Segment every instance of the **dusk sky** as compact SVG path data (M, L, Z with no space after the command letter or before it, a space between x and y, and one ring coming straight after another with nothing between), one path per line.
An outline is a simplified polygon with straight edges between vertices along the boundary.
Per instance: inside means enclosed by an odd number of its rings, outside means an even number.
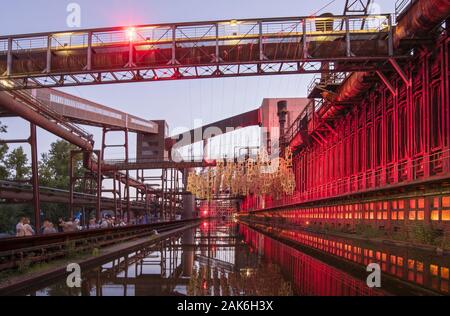
M209 20L229 20L245 18L295 16L307 16L313 14L331 2L327 0L306 1L302 0L229 0L225 1L207 0L191 0L187 1L175 0L130 0L126 1L114 0L79 0L75 1L51 0L17 0L2 3L2 19L0 19L0 35L68 30L66 8L69 3L76 2L81 6L81 29L89 28L132 25ZM63 91L119 109L146 119L166 119L171 130L181 127L192 128L196 119L202 119L204 124L254 109L260 106L264 98L304 97L312 76L303 75L198 80L94 86L88 87L66 88ZM3 123L9 126L8 138L27 137L29 132L28 123L19 119L4 119ZM40 129L38 139L40 152L47 151L51 142L57 138ZM342 15L345 0L337 0L319 13L330 12ZM394 12L394 0L377 0L382 13ZM101 144L99 129L86 128L95 135L96 147ZM130 155L134 158L135 148Z

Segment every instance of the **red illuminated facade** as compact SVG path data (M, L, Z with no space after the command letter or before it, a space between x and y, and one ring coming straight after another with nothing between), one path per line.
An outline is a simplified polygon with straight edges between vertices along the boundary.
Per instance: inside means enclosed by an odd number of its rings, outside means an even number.
M335 96L323 95L323 100L313 99L298 119L286 132L286 138L294 152L294 169L296 180L296 190L295 195L276 200L269 196L263 197L249 196L243 203L243 210L258 211L265 216L280 216L292 222L304 225L316 224L338 226L352 229L358 223L370 224L378 228L395 231L419 223L448 231L450 227L450 191L448 185L450 170L449 48L448 23L447 30L440 23L434 30L435 38L426 45L419 41L404 41L409 45L407 49L414 52L414 56L400 65L394 62L380 65L379 73L368 74L359 73L347 79ZM352 98L343 98L352 91ZM361 85L359 81L365 75Z

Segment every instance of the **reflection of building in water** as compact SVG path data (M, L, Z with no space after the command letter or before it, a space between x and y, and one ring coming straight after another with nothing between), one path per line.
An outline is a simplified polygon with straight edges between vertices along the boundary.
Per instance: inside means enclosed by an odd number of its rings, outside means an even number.
M243 233L245 241L254 248L259 249L263 246L265 259L271 262L278 264L281 268L281 272L291 276L293 283L294 290L297 295L318 296L358 296L362 295L367 296L382 295L383 291L368 288L364 281L355 278L342 271L320 261L276 240L269 238L246 226L241 226L241 232Z
M361 241L337 237L327 236L299 230L285 229L274 229L266 230L264 225L255 226L284 239L293 241L299 244L359 265L365 267L371 263L379 263L383 274L396 278L401 279L415 286L419 286L443 294L449 294L449 269L450 265L448 256L442 256L434 255L417 250L385 244L371 244ZM273 249L266 244L268 238L266 237L261 241L262 235L246 227L242 229L247 241L254 245L259 245L260 248L263 243L266 251L266 256L271 257L270 251L275 258L281 258ZM298 271L291 271L295 277ZM305 283L303 279L300 283ZM330 286L325 286L325 288L330 288Z
M195 255L195 266L189 284L187 291L188 295L198 295L202 296L209 295L219 296L264 295L287 295L292 294L289 283L285 281L277 266L273 265L264 265L257 252L250 249L243 243L239 237L239 233L238 226L233 224L215 226L214 223L204 223L197 232L196 239L198 250Z
M387 275L407 281L396 286L397 292L414 291L420 294L429 293L424 288L443 294L448 294L448 257L442 256L422 255L416 251L385 245L376 245L289 229L274 229L267 231L272 237L243 225L231 223L204 222L199 226L172 237L157 245L122 256L82 274L82 289L68 289L65 279L44 288L40 284L36 291L28 290L35 295L132 296L177 295L195 295L234 296L251 295L262 296L295 294L300 295L366 295L395 294L387 283L383 283L382 291L369 289L366 284L367 274L364 267L370 262L379 262L384 273L382 279L387 282ZM409 290L408 284L415 284ZM287 241L282 242L277 239L282 238ZM296 244L295 248L286 244ZM262 230L263 226L257 226Z

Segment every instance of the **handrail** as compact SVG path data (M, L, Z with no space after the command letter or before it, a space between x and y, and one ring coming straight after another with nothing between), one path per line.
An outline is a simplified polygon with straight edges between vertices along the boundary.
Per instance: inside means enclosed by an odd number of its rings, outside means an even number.
M350 16L346 15L327 17L296 16L292 17L264 18L260 18L233 20L221 20L192 22L170 23L139 25L133 26L133 31L136 32L136 38L144 41L148 38L144 36L152 32L156 29L162 29L167 30L167 33L159 33L159 37L154 38L162 39L172 36L171 28L184 29L203 28L206 34L209 26L214 25L233 30L243 25L265 23L275 25L275 24L287 26L288 23L308 23L311 25L321 21L330 22L330 20L337 21L335 29L340 33L345 32L340 30L341 21L363 21L367 19L379 19L388 18L389 14L369 15L354 15ZM15 39L26 39L35 38L35 40L42 40L48 37L65 39L66 41L59 41L60 46L63 42L74 43L87 45L87 34L92 34L94 38L93 41L104 43L108 40L119 39L127 41L127 34L130 30L130 26L120 26L105 28L87 29L72 31L65 31L19 34L13 34L4 36L0 36L0 40ZM355 22L352 31L361 31L360 25ZM177 34L179 38L185 38L191 34ZM374 31L367 25L363 31ZM277 30L282 30L284 27L276 27ZM306 29L311 33L313 29ZM232 34L236 32L229 32Z
M395 15L397 20L406 10L405 9L409 7L409 6L413 4L418 0L397 0L395 4Z
M402 185L411 184L423 180L421 174L420 167L426 162L431 165L440 162L450 161L450 150L446 150L439 153L431 153L425 156L403 161L396 165L392 164L387 168L375 168L372 170L354 175L347 176L343 178L320 185L303 192L297 192L292 196L286 196L278 200L269 201L265 208L287 206L293 204L312 201L320 199L331 198L343 195L363 193L369 190L382 189L387 186L392 185ZM376 183L381 181L381 177L388 174L396 170L407 170L411 177L410 179L401 179L394 183L387 182L383 185ZM437 178L440 175L436 174Z
M93 144L93 136L85 130L77 125L70 122L43 102L33 96L30 92L23 90L8 91L14 98L21 100L20 101L24 104L29 107L34 111L44 116L48 119L54 122L72 133Z

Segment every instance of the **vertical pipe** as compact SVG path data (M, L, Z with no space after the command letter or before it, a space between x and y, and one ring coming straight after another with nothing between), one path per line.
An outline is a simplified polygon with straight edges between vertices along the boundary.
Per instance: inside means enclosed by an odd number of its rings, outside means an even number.
M52 50L51 52L52 45L52 37L50 34L47 38L47 48L46 69L46 73L50 73L51 71Z
M117 174L118 173L114 172L113 177L113 182L114 206L114 212L116 219L117 217L118 204L117 201L117 186L116 182Z
M100 220L101 210L101 204L102 184L102 171L101 169L102 165L102 161L100 158L102 155L101 151L96 151L98 157L97 178L97 191L96 210L96 218L98 222Z
M347 17L345 18L346 34L346 51L347 57L351 57L351 44L350 27L349 18Z
M73 160L74 152L72 151L70 152L69 165L69 209L70 219L73 219L73 213L74 195L74 179L73 164Z
M220 59L219 39L219 25L220 24L216 23L215 27L216 35L215 33L216 38L215 47L215 62L218 63L219 63ZM219 66L217 69L219 70Z
M393 19L392 15L388 15L388 25L389 29L388 44L388 53L391 58L394 54L394 38L393 23L392 19Z
M173 65L176 64L176 26L173 26L172 29L172 63Z
M39 181L38 166L37 143L37 129L35 124L30 124L30 140L32 159L32 173L33 195L33 206L34 210L35 222L36 234L40 234L40 202Z
M308 55L307 38L307 28L306 22L307 24L307 19L303 19L303 57L305 60L308 59Z
M87 55L87 64L86 68L88 71L92 70L92 42L93 34L92 32L88 32L88 38Z
M7 76L11 76L12 74L13 59L12 52L13 40L10 36L10 38L8 38L8 43L7 60L7 70L6 72Z
M287 106L287 101L279 101L278 104L278 109L279 127L280 131L279 132L279 139L280 157L284 156L284 153L286 144L285 139L285 128L287 113L288 113Z
M258 22L259 26L259 60L262 61L264 60L264 54L263 37L263 26L262 21L260 21Z
M130 187L129 183L130 179L129 170L127 170L126 173L126 184L127 204L127 219L129 224L130 222L130 211L131 207L130 194ZM128 129L126 129L125 132L125 155L126 163L130 162L129 161L128 141L129 139Z
M161 192L161 218L159 219L164 220L165 218L165 179L166 169L162 169L161 184L162 191Z

